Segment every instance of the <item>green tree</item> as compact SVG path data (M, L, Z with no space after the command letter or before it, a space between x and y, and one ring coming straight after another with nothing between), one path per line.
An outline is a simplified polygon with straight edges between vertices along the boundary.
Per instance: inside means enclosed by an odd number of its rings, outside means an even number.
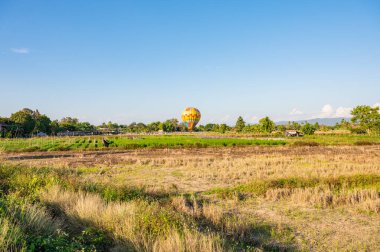
M134 122L130 124L127 129L128 132L137 133L143 132L147 131L147 126L145 124L141 123L138 123Z
M288 124L286 126L287 129L290 130L300 130L301 128L301 124L300 124L296 122L292 121L293 122L288 122Z
M35 126L35 121L33 117L33 111L27 108L25 108L13 114L12 114L10 118L11 120L19 126L20 126L22 131L23 135L28 136L31 134Z
M219 128L219 132L224 134L228 128L229 127L225 124L221 124Z
M35 126L33 131L34 133L43 132L47 134L51 134L51 122L50 118L45 115L38 114L35 119Z
M235 130L238 132L242 132L242 130L243 130L245 126L245 122L241 116L239 116L236 122L235 126Z
M265 117L259 120L259 124L262 131L263 132L267 133L271 133L275 128L275 124L268 116L266 117Z
M68 117L64 117L66 118L61 119L59 123L60 129L60 131L77 131L78 129L77 125L78 127L79 120L76 118Z
M320 126L318 122L315 122L314 126L316 130L319 130L320 128ZM344 120L343 118L342 121Z
M56 135L57 133L61 131L58 120L55 120L51 122L50 125L51 133L52 135Z
M207 123L209 124L207 124L203 127L204 129L202 130L206 131L211 132L209 131L214 131L215 125L216 124Z
M302 132L306 135L313 135L316 130L315 126L309 123L309 122L305 122L307 123L305 124L301 127Z
M156 132L160 130L160 123L158 120L157 122L153 122L148 124L147 126L147 130L150 132Z
M278 131L285 132L286 130L286 126L284 125L277 125L276 128Z
M162 123L162 127L161 125L163 131L166 132L172 132L177 131L179 127L179 123L177 119L169 119Z
M168 120L164 122L162 126L162 130L165 132L173 132L175 131L175 127L170 120Z
M252 133L253 132L252 129L252 125L248 124L246 124L244 128L243 128L241 132L246 133Z
M107 124L103 123L102 127L107 128L112 130L116 130L119 129L119 125L116 123L112 123L114 122L109 121Z
M81 122L79 123L75 125L74 125L76 129L76 130L81 131L92 131L96 130L96 128L93 124L92 126L89 122Z
M4 138L7 134L8 133L12 134L11 133L11 131L10 133L12 127L14 123L15 122L13 122L8 118L4 117L0 117L0 123L2 123L6 125L6 127L1 127L0 136L2 138Z
M136 128L137 126L137 132L140 132L138 133L143 132L147 132L148 130L147 126L143 123L139 122L141 123L137 123Z
M354 108L351 112L352 117L351 119L353 123L358 124L359 124L362 129L366 130L369 135L373 132L379 132L380 130L380 118L379 107L375 107L373 108L369 106L363 105L362 106L358 106Z

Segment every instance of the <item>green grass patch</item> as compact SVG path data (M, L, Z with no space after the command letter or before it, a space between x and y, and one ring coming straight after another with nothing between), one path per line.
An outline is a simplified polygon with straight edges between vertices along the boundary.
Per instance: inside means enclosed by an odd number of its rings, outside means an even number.
M184 135L176 135L154 136L143 135L135 138L124 136L117 136L109 137L110 144L109 149L127 149L150 148L154 149L167 148L196 148L219 147L259 146L280 146L288 144L295 146L341 145L371 145L380 144L380 136L356 135L319 135L305 136L301 138L270 139L258 138L243 138L242 136L236 137L214 138L210 136ZM0 150L4 152L22 152L45 151L89 150L100 150L104 149L101 136L84 137L39 138L23 139L0 139Z
M179 136L144 136L140 138L132 139L128 137L119 136L109 138L110 144L109 149L127 149L150 148L154 149L167 148L196 148L219 147L253 146L257 146L261 145L266 146L285 145L287 141L281 140L253 139L235 138L202 138L190 135L183 135ZM90 150L103 149L101 137L95 137L75 137L53 138L12 139L6 139L0 140L0 149L5 152L22 152L45 151L56 151L79 150Z
M359 145L356 143L366 143L370 142L372 144L380 144L380 136L358 135L305 135L304 137L294 138L286 138L287 141L292 144L299 143L297 144L302 145L301 141L302 142L312 143L316 143L320 145Z

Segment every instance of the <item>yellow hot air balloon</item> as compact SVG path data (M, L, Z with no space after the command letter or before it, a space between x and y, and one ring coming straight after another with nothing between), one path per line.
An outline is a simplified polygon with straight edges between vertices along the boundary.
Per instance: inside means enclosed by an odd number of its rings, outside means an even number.
M200 111L196 108L192 107L187 107L182 113L181 117L184 124L186 128L190 131L192 131L198 122L200 121L201 115Z

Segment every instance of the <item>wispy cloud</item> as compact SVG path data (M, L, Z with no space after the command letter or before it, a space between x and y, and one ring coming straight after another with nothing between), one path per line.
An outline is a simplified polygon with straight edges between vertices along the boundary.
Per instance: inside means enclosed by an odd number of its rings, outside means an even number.
M293 108L292 111L290 111L289 115L301 115L304 113L296 108Z
M13 53L20 54L29 54L30 52L29 48L11 48L11 50Z

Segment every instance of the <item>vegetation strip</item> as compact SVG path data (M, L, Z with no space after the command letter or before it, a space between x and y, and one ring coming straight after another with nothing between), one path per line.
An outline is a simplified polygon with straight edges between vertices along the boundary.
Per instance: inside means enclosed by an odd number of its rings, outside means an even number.
M174 148L196 148L219 147L248 146L268 146L285 145L287 141L281 140L253 139L235 138L201 138L190 136L173 136L153 137L146 136L136 139L130 139L127 137L113 137L109 139L110 144L108 148L117 150L120 149L132 149L149 148L153 149ZM5 140L0 140L0 150L4 152L24 152L47 151L90 150L105 150L108 149L98 144L101 140L101 137L86 137L74 138L44 138Z
M249 183L240 185L230 188L218 188L210 190L204 194L217 194L223 196L232 196L239 192L253 194L251 195L257 196L264 195L268 190L276 188L285 188L290 189L303 188L307 188L321 186L326 186L333 190L333 191L338 192L344 189L366 188L370 188L372 187L378 189L380 192L380 175L374 174L356 174L358 175L346 176L341 176L334 178L301 178L297 177L291 178L284 178L268 180L259 180L253 181Z

